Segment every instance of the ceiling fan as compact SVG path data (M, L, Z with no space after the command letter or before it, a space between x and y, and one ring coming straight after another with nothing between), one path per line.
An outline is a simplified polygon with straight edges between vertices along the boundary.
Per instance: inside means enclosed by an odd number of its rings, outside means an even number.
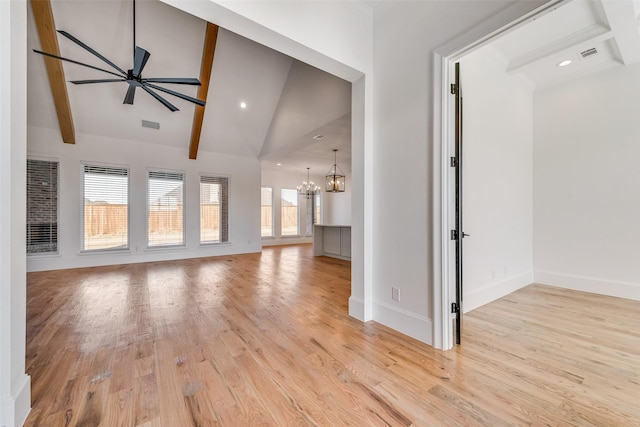
M118 71L118 73L63 57L34 49L34 52L50 57L114 75L119 78L80 80L69 81L74 84L82 84L126 82L128 87L123 104L133 104L136 88L140 87L173 112L179 109L154 90L164 92L204 107L205 102L193 97L157 85L156 83L163 83L193 85L201 85L200 81L195 78L142 78L142 72L150 56L149 52L136 45L135 38L136 31L135 6L135 0L133 0L133 68L125 71L96 51L67 32L59 30L57 32L75 43Z

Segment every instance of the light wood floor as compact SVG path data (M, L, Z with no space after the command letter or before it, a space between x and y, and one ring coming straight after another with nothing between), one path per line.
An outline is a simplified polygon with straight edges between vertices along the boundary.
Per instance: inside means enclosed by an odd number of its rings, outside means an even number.
M438 351L375 323L363 324L348 317L350 263L326 258L312 258L310 246L267 248L260 254L35 273L28 274L27 371L31 375L33 407L26 426L307 426L606 426L640 426L640 303L541 286L530 286L465 316L464 346L449 352Z

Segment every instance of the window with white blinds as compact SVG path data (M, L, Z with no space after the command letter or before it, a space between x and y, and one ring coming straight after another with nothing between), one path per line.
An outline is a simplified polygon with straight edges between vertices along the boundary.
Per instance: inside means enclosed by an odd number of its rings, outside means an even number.
M200 176L200 243L203 244L211 243L228 242L228 178L224 177L206 176Z
M147 190L147 243L148 247L176 246L185 245L184 208L184 173L159 171L148 171Z
M82 251L120 250L128 249L129 245L129 168L94 165L83 165L83 218Z
M299 236L298 206L298 192L294 189L281 189L281 236Z
M58 202L59 162L55 161L35 160L27 159L27 167L26 188L27 192L26 199L27 214L26 223L26 247L28 255L39 254L57 253L58 247Z
M316 194L314 197L315 204L314 209L315 207L315 214L313 220L313 224L321 224L322 222L322 199L321 192L320 194Z
M274 237L273 216L273 188L267 187L261 187L261 237Z

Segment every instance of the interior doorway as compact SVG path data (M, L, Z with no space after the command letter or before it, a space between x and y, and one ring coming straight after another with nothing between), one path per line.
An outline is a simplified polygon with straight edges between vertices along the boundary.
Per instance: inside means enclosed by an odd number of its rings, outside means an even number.
M441 315L442 347L446 349L462 343L464 313L533 282L532 253L532 146L533 142L532 121L532 99L533 87L523 80L503 72L504 76L492 77L494 70L505 66L503 57L489 45L509 33L561 7L566 2L556 1L518 19L499 31L442 56L443 90L442 97L443 125L439 161L441 193L443 197L441 229L442 264ZM478 90L479 86L492 89L487 91ZM470 234L475 237L469 239L462 239ZM464 98L464 116L462 107Z

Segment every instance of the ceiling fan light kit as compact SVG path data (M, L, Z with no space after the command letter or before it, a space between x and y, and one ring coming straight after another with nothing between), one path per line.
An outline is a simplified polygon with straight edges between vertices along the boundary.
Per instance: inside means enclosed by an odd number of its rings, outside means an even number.
M116 76L117 78L78 80L71 81L74 85L87 84L125 82L129 85L123 103L133 105L136 87L139 87L161 103L172 112L180 110L174 105L155 91L166 93L201 106L205 106L205 102L198 99L158 85L157 83L169 84L200 85L200 81L195 78L142 78L142 72L151 55L148 51L136 45L135 38L136 31L135 6L135 0L133 0L133 67L126 71L66 31L59 30L57 32L92 54L113 68L116 72L97 67L60 56L34 49L34 52L60 60L72 63Z

